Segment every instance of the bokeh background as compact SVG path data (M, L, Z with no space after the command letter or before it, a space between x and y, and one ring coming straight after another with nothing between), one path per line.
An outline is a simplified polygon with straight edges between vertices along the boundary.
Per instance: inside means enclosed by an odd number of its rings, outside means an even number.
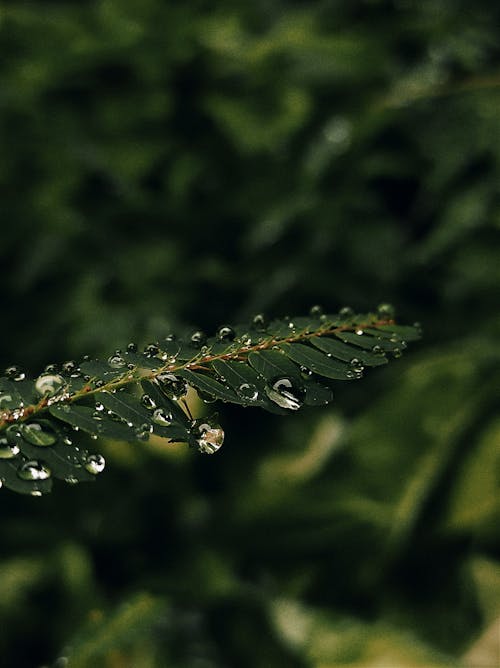
M265 311L273 316L304 313L318 301L331 311L347 304L362 312L385 300L394 303L402 322L421 321L425 335L403 358L338 391L334 405L283 418L224 404L219 410L227 441L216 457L197 456L184 445L100 443L108 468L95 484L57 485L47 498L23 498L2 489L0 560L0 653L2 666L137 668L395 668L457 666L493 668L500 662L500 315L500 4L486 0L415 0L207 1L117 0L29 2L4 2L0 12L1 233L0 238L0 364L18 363L35 375L49 362L107 354L131 340L144 344L182 325L212 329Z

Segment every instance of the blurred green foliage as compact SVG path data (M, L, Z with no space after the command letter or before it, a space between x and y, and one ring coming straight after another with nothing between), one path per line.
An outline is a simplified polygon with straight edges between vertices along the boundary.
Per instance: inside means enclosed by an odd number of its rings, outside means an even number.
M246 318L256 311L299 313L318 301L333 310L347 302L362 311L385 299L396 303L402 321L421 320L426 336L418 351L340 393L336 407L283 418L235 407L221 407L228 437L222 453L207 461L182 448L103 443L109 469L95 485L61 486L40 500L3 493L0 593L0 655L4 666L66 665L111 668L329 668L335 666L400 668L474 664L474 650L500 615L500 429L498 416L500 241L500 6L490 0L313 0L308 3L262 0L249 3L143 0L16 2L0 8L1 136L1 364L20 363L36 374L49 362L108 352L134 338L142 344L177 326L213 327ZM495 665L494 646L486 658Z

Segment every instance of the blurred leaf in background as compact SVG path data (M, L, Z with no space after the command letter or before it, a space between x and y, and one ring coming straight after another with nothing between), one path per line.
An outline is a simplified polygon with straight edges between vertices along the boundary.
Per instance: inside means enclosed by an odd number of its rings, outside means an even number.
M500 614L500 436L498 424L500 239L500 9L496 2L443 0L342 0L167 3L160 0L57 1L36 3L4 2L0 14L1 258L0 364L18 363L37 374L47 363L108 353L132 339L144 344L178 327L214 328L265 311L273 315L304 312L317 301L332 311L347 303L362 311L385 299L396 304L402 321L421 320L426 335L418 350L338 395L335 407L282 418L224 405L219 409L228 435L223 450L212 459L197 458L184 447L99 443L110 465L97 484L59 488L41 500L2 493L0 652L4 666L102 666L106 668L276 668L497 666L500 652L494 640Z

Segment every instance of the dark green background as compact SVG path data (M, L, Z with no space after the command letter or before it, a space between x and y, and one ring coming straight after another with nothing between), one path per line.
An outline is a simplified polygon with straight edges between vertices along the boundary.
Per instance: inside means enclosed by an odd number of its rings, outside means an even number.
M224 405L220 410L227 441L217 457L198 457L185 447L101 443L108 469L94 485L56 486L50 497L25 499L2 489L2 536L0 551L0 652L3 667L65 666L116 668L289 668L455 666L500 614L500 317L500 7L497 2L447 0L218 1L105 0L93 2L4 2L0 14L1 235L0 240L0 363L18 363L35 375L50 361L105 355L132 339L144 344L179 326L213 328L264 311L272 315L301 314L318 301L331 311L347 303L362 312L385 300L395 304L402 322L422 321L425 339L388 368L373 370L363 382L339 387L334 406L284 418Z

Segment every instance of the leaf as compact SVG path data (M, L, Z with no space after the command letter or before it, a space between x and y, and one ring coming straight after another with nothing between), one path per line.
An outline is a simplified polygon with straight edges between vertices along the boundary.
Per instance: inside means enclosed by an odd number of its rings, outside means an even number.
M294 345L288 344L283 344L280 346L290 359L317 374L331 379L342 380L348 380L354 377L351 367L330 357L309 346L299 343Z
M147 441L151 434L173 441L189 442L205 453L215 453L223 443L224 435L214 416L195 420L181 405L187 385L194 387L201 395L245 406L256 406L279 415L298 410L303 406L327 405L333 398L332 381L360 378L364 366L378 366L388 363L385 350L398 357L407 342L420 338L419 328L402 326L377 314L355 314L344 308L338 314L322 315L316 308L309 317L275 319L267 324L262 316L256 316L252 323L233 326L224 325L211 338L200 332L185 331L182 336L169 335L162 342L149 344L141 353L132 343L123 354L119 349L105 361L84 359L81 363L65 363L61 373L44 373L38 379L0 378L0 431L6 459L0 461L0 478L6 486L24 493L48 491L52 476L72 482L92 479L104 466L103 460L89 462L92 455L71 441L80 441L79 431L92 437L134 442ZM19 476L19 467L38 460L51 472L39 471L38 487ZM30 472L36 477L36 467Z

